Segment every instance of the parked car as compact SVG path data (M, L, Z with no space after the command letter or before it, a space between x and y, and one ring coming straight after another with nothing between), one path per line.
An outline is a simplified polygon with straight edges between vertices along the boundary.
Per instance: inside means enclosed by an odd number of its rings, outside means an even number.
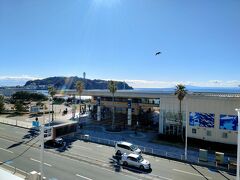
M149 161L144 159L143 159L142 155L136 154L130 153L132 154L126 155L128 154L124 154L122 155L122 159L121 161L124 166L131 166L139 168L142 170L149 170L151 169L151 165Z
M116 155L121 155L125 153L128 154L133 153L137 154L141 154L141 150L135 145L132 144L128 142L120 141L121 142L117 142L115 146L115 149Z

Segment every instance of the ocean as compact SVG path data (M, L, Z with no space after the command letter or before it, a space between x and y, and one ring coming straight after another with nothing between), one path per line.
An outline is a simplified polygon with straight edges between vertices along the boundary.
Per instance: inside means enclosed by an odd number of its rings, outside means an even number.
M192 92L209 93L231 93L235 94L236 93L240 93L240 87L186 87L187 91ZM136 88L132 91L142 91L159 92L163 92L170 93L175 91L175 88Z
M236 93L240 93L240 87L186 87L187 91L191 92L208 93L231 93L235 94ZM132 90L125 90L128 91L134 91L138 92L140 91L157 92L170 93L174 93L175 89L176 88L135 88ZM48 91L46 90L36 90L36 92L39 92L45 94L43 95L48 95Z

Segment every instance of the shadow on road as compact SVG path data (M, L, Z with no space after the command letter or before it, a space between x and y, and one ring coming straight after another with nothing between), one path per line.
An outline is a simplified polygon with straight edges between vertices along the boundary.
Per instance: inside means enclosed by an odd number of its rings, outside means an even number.
M61 147L56 148L56 151L60 152L64 152L67 151L72 148L72 146L73 142L77 141L75 139L65 138L64 139L64 145Z
M197 172L205 179L208 180L208 178L196 168L191 164L189 165Z
M29 129L28 133L21 138L24 139L30 139L34 138L39 135L39 131L38 131L34 129Z
M112 167L115 171L116 172L121 172L120 158L116 156L111 157L113 158L109 158L110 167Z

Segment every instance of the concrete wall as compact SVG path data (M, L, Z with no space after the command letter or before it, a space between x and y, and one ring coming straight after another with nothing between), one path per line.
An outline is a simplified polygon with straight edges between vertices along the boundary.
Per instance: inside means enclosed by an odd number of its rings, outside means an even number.
M0 123L2 123L12 125L21 127L26 128L30 128L28 129L32 128L32 122L29 122L19 121L7 118L0 117Z

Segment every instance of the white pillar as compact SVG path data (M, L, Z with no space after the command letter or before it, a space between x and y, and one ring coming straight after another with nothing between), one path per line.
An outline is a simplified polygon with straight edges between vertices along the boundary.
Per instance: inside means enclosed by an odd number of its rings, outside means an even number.
M51 110L50 99L51 98L50 95L48 99L49 105L48 109L49 113L48 112L49 116L49 120L48 118L49 126L50 126L51 119L50 108Z
M238 113L238 136L237 140L238 138L237 142L238 140L237 145L237 173L236 180L239 180L239 172L240 168L239 170L240 160L240 122L239 124L240 118L240 109L236 109L236 110Z
M188 122L189 118L188 113L189 115L188 110L188 100L186 97L185 101L186 99L186 110L185 114L186 112L185 117L186 115L185 119L186 117L185 122L185 160L187 160L187 144L188 146L187 142L188 128L188 126L189 122L188 124L189 120Z
M164 128L163 117L163 113L161 107L161 100L160 98L159 109L160 109L159 116L159 132L160 134L164 134Z
M100 97L97 97L97 121L100 121L101 119L101 105L100 107L101 104L100 100L101 101Z
M132 100L130 99L128 99L128 126L131 126L132 124Z

